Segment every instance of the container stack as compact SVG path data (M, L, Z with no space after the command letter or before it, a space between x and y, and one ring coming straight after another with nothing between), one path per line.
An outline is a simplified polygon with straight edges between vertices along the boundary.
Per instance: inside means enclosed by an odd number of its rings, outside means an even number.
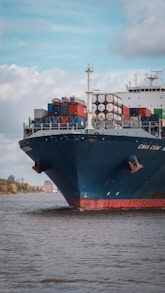
M121 97L120 99L117 95L111 94L93 94L92 97L92 103L93 117L93 121L96 122L97 126L100 127L98 126L102 127L104 123L106 126L106 128L111 128L113 123L115 122L117 125L122 119L122 112Z
M69 98L65 97L60 98L62 99L54 99L53 98L52 103L48 103L48 107L47 111L42 109L35 109L34 114L34 122L39 124L44 123L49 123L51 122L53 127L59 127L59 123L61 128L66 128L68 125L72 127L84 128L86 127L87 115L87 111L85 103L81 100L77 99L73 97Z
M161 120L162 126L163 127L165 127L165 109L159 109L161 108L157 109L154 109L154 113L155 115L159 115Z
M77 101L71 101L69 104L69 121L70 125L74 126L74 127L78 126L80 128L85 128L87 119L87 109L85 104L81 102Z
M156 108L155 110L154 108L154 115L158 116L161 122L161 134L162 138L165 138L165 109L160 108Z

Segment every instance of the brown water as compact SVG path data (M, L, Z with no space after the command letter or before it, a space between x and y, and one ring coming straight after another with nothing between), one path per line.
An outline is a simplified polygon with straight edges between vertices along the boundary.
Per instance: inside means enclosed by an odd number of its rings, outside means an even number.
M91 293L96 292L149 293L165 293L165 211L119 211L81 212L70 209L66 203L60 195L42 194L44 195L12 195L0 196L0 293L24 293L39 292L47 293L62 292Z

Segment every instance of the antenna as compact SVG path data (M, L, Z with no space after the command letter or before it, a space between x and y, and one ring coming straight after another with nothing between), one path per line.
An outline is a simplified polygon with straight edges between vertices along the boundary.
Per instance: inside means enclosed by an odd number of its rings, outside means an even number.
M159 70L154 70L153 72L151 69L151 74L150 75L146 74L146 78L150 80L150 87L154 86L153 85L153 81L159 78L158 73L163 72Z

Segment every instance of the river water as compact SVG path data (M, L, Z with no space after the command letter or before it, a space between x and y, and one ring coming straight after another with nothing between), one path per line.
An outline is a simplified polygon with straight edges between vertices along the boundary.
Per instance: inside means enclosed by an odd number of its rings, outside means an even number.
M60 292L93 293L101 292L130 293L165 293L165 210L131 211L119 211L83 212L70 209L61 195L49 194L43 194L37 195L29 194L27 195L8 195L0 196L0 293L29 293L33 292L48 293Z

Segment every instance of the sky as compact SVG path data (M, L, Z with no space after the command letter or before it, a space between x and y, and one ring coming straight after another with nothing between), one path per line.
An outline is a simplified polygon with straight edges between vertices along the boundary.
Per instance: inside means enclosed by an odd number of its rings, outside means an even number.
M82 99L86 99L85 93L87 80L85 71L89 65L94 68L93 79L93 87L103 91L114 91L125 90L125 84L134 79L134 74L138 73L139 81L144 80L144 75L152 70L161 70L160 82L165 82L165 0L141 0L135 1L127 0L41 0L0 0L0 178L8 178L12 173L16 179L22 178L31 185L43 185L45 180L49 180L45 174L36 174L32 169L33 161L19 149L18 141L23 138L23 122L28 122L29 117L33 118L34 108L42 108L47 109L47 104L55 97L70 96L74 95Z

